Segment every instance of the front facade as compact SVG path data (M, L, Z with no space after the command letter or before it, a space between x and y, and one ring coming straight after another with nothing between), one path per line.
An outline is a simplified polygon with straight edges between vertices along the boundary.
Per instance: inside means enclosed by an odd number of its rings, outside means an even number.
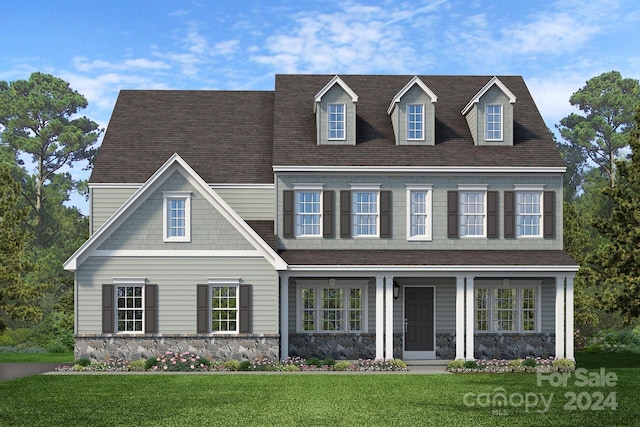
M177 91L122 91L90 179L90 238L65 264L75 275L77 356L145 358L163 351L191 351L217 359L267 357L450 359L538 357L573 357L573 279L578 267L562 248L562 178L565 167L521 77L445 76L360 76L278 75L273 92Z

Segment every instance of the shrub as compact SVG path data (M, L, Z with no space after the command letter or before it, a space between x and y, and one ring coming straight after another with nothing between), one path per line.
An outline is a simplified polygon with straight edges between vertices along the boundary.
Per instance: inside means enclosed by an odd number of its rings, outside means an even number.
M334 359L330 358L326 358L321 362L322 366L334 366L336 362L335 361Z
M300 369L297 365L289 364L290 365L285 365L281 366L279 370L287 372L293 372L300 371Z
M68 351L69 350L67 346L61 342L59 341L52 341L46 348L47 352L52 353L64 353Z
M86 367L82 365L78 364L74 364L72 368L73 371L85 371L86 369Z
M90 359L85 357L81 358L80 358L76 361L76 365L79 365L85 367L89 366L92 363Z
M522 366L527 367L536 367L537 365L537 360L531 357L526 357L522 362Z
M228 360L224 362L224 368L230 371L239 371L240 369L241 362L237 360Z
M465 361L461 359L456 359L458 360L453 360L447 363L447 369L460 369L464 368L464 365Z
M149 370L153 369L154 366L157 366L159 362L159 358L155 357L151 357L145 360L145 370Z
M15 329L7 328L0 336L0 346L10 346L27 345L25 346L33 345L33 336L34 334L32 330L27 328L19 328Z
M508 366L512 368L517 368L523 366L523 360L521 359L514 359L508 361Z
M249 371L251 367L251 362L248 360L242 360L244 361L240 362L239 369L239 371Z
M479 367L477 362L474 360L467 360L463 362L463 367L467 369L476 369Z
M351 362L347 361L341 361L337 362L333 365L332 370L337 371L344 371L353 370L353 366Z
M141 359L130 362L128 365L128 369L131 371L144 371L146 366L146 360Z
M398 369L396 370L403 370L407 369L407 365L403 360L399 359L394 359L393 362L394 367Z
M312 366L321 367L323 366L322 362L316 357L310 357L312 358L307 359L306 363L308 366Z
M552 363L552 366L556 368L558 371L563 372L570 372L575 371L576 365L574 361L564 358L560 358L558 359L554 359Z

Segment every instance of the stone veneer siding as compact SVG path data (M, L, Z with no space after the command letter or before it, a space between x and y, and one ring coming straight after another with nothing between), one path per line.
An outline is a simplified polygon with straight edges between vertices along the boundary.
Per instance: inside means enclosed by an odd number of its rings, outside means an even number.
M280 351L278 335L268 336L264 335L256 336L251 335L243 336L164 336L75 336L75 359L85 357L100 361L116 358L121 358L129 361L154 357L167 351L176 352L190 352L196 355L214 360L249 360L259 357L267 357L278 361Z
M289 356L306 358L315 357L323 359L330 358L337 360L375 359L376 340L374 334L367 333L355 334L345 334L289 334Z
M512 359L525 358L529 356L536 357L547 358L555 354L555 334L547 333L516 334L474 334L474 355L476 359ZM456 354L455 347L455 334L443 333L438 333L436 336L436 359L455 359Z

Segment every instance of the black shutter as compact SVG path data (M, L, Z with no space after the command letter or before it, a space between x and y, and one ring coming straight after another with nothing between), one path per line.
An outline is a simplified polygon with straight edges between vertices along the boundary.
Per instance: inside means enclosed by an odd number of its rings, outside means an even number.
M555 192L551 191L544 191L543 208L543 238L555 238Z
M391 191L380 191L380 238L391 238Z
M347 238L351 237L351 191L340 191L340 238Z
M515 191L504 191L504 238L516 238L516 216Z
M145 285L145 334L154 334L158 333L157 316L157 295L158 285Z
M334 214L335 205L334 196L334 191L323 191L323 238L331 238L335 237L335 232L334 223L335 225Z
M458 222L458 191L448 191L447 196L447 216L448 220L447 229L447 238L457 238L459 229Z
M239 333L251 333L251 285L239 285Z
M197 305L196 309L197 313L197 334L208 334L210 326L209 325L209 285L197 285Z
M499 238L499 223L498 225L499 217L498 207L499 205L499 192L495 191L487 191L487 238L495 239Z
M114 291L114 285L110 284L105 284L102 288L102 334L113 334L115 325L114 318L114 314L115 310L114 305L115 296Z
M283 193L283 236L286 238L290 238L294 237L294 192L290 190L284 190Z

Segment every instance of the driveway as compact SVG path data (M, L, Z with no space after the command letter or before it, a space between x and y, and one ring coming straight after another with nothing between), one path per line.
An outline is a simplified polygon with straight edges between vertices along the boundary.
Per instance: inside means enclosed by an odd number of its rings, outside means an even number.
M53 371L62 364L58 363L0 363L0 382L35 375Z

